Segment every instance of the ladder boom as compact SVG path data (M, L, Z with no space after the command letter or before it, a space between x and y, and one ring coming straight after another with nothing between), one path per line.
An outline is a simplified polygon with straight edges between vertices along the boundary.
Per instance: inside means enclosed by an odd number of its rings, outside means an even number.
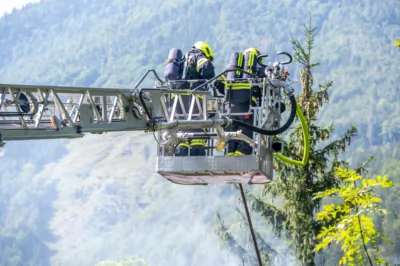
M282 145L275 145L274 136L286 130L294 120L296 104L291 88L284 81L256 77L244 80L219 80L226 72L236 70L229 69L209 80L195 80L161 81L154 70L148 70L133 89L99 88L0 84L0 147L4 145L4 141L15 140L70 138L82 138L85 133L100 134L107 132L132 131L159 132L155 137L157 144L157 156L156 171L170 181L181 184L238 183L259 184L269 182L273 179L273 153L282 149ZM239 112L232 106L231 97L219 92L221 83L227 88L242 90L242 97L250 101ZM188 145L187 156L178 156L179 144L191 143L193 139L203 139L205 156L193 156ZM226 156L228 141L239 140L238 146L246 144L252 147L250 154L234 153L240 156ZM281 97L282 87L290 100L291 111L285 124L281 126L282 101ZM153 73L157 81L152 89L139 87L147 75ZM252 121L244 123L238 116L252 117ZM253 93L260 90L257 98L253 97ZM252 132L244 134L243 129ZM258 100L255 106L253 98Z
M118 131L141 131L148 130L148 121L143 115L141 105L136 102L134 95L135 90L129 89L95 88L51 86L22 85L0 84L0 142L10 140L69 138L82 137L84 133L98 133Z

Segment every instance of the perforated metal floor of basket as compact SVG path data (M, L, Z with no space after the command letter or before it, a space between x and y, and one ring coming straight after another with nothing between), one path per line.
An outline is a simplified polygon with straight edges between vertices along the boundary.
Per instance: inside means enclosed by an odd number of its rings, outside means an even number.
M157 173L174 183L189 185L224 184L240 183L255 184L264 184L272 181L272 178L265 175L259 170L259 157L255 156L220 156L178 157L166 156L157 158Z

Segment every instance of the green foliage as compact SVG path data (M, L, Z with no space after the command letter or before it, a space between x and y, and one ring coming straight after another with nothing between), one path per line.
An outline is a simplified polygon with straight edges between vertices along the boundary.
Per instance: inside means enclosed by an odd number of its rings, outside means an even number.
M273 182L266 185L261 196L249 196L252 208L257 212L267 221L273 225L274 231L277 236L286 236L299 262L305 265L315 265L315 255L314 250L317 243L317 236L322 229L314 217L314 212L320 208L321 199L314 199L313 194L337 187L339 183L334 178L336 166L346 165L345 161L339 159L339 153L351 144L351 138L358 132L353 125L342 137L327 144L323 143L331 137L333 130L333 124L325 127L319 125L317 116L323 103L328 103L328 91L333 85L333 81L328 81L319 86L319 91L314 91L313 69L319 66L319 62L313 62L311 57L314 46L316 28L311 27L311 17L310 23L304 26L305 40L304 46L296 39L292 39L295 61L301 65L300 78L302 89L301 94L297 97L297 101L305 114L306 120L309 127L310 143L310 150L309 161L305 167L293 166L277 159L276 164L277 176ZM279 139L284 142L284 155L300 161L303 153L303 137L301 129L301 125L297 124L285 137ZM282 205L280 209L260 198L264 195L269 195L282 201ZM282 229L285 233L281 234Z
M398 38L394 44L394 46L398 46L396 47L400 48L400 38Z
M237 212L240 218L239 222L233 226L235 229L235 233L240 232L244 237L241 239L235 239L232 234L231 230L230 230L225 226L220 214L217 212L217 216L219 224L214 228L214 232L220 237L220 242L219 249L226 249L233 254L237 256L242 259L245 264L254 265L259 263L254 255L253 244L250 233L248 229L249 225L247 220L241 211L237 209ZM264 241L260 234L256 234L256 238L261 251L260 254L262 263L264 266L268 266L272 265L271 261L278 255L276 250L269 245L266 241ZM245 246L243 246L239 243L245 243Z
M328 78L336 81L329 91L329 104L320 109L318 126L335 121L335 130L327 125L328 132L313 130L321 139L316 145L324 145L327 136L339 151L348 144L339 137L353 122L357 122L358 144L348 148L351 155L348 160L356 163L373 149L380 154L373 168L380 173L389 173L395 183L400 181L400 140L398 104L400 100L398 66L400 52L387 45L388 40L394 40L400 30L397 0L377 1L294 1L250 0L247 5L238 5L236 0L175 1L101 0L47 0L31 5L0 18L0 75L2 83L97 86L102 87L131 87L148 68L155 68L161 74L169 48L177 47L187 50L195 40L207 40L214 49L217 73L225 67L231 53L254 45L273 60L275 51L291 51L290 36L299 36L307 11L312 10L315 24L321 32L315 37L313 54L324 66L312 73L315 85ZM153 136L139 133L111 133L70 141L33 141L9 142L0 152L1 173L0 204L0 250L1 265L93 265L104 258L117 258L132 254L145 258L153 265L239 265L238 260L217 249L218 238L210 231L217 220L210 214L219 209L232 235L239 226L235 221L235 213L229 211L234 203L234 189L228 186L184 187L172 184L153 174L155 161ZM253 216L259 234L279 255L283 265L289 265L287 246L273 235L264 223L273 223L283 237L294 225L286 217L298 209L288 211L278 196L271 205L270 193L252 201L266 219ZM391 234L394 244L381 251L394 262L400 261L400 236L392 234L400 230L400 193L398 187L381 196L384 206L392 212L376 223L386 234ZM288 187L284 192L296 202L295 196L300 197L306 175L301 171L292 172L298 182L282 170L288 166L277 161L279 169L276 182ZM335 181L327 168L323 176L310 172L316 186ZM300 137L298 143L284 150L286 155L301 159ZM288 65L292 77L297 78L303 65ZM335 265L337 261L327 256L338 256L331 250L324 253L328 265ZM252 255L252 246L247 248L248 230L242 230L246 235L240 243ZM311 157L310 166L320 163ZM318 150L329 158L328 151Z
M219 213L217 213L218 223L219 221L218 227L214 228L214 232L219 236L220 240L220 244L219 248L225 248L227 249L234 254L236 254L241 258L249 257L247 255L247 250L240 245L232 236L224 224L224 223Z
M296 61L301 64L300 79L302 87L302 92L296 100L304 111L310 134L310 152L309 161L305 167L298 167L289 165L277 160L278 176L273 183L265 187L263 192L283 199L282 211L288 219L284 222L297 258L305 265L314 265L314 255L313 251L317 242L316 237L320 229L314 218L314 211L319 208L321 201L313 199L313 194L322 191L336 187L337 183L334 178L334 168L340 165L346 165L345 161L339 159L339 154L351 143L351 139L357 132L354 126L347 130L344 136L325 145L321 145L331 137L334 126L322 127L318 125L317 115L323 104L328 102L328 91L333 85L333 81L328 81L319 86L319 91L313 91L314 81L312 71L320 62L313 62L311 56L314 45L315 34L316 28L311 27L311 20L309 25L305 26L306 41L302 46L299 41L293 38L292 42ZM286 156L298 159L303 153L301 125L297 125L289 134L289 140L284 140Z
M341 202L336 204L324 205L324 210L317 214L317 220L329 226L323 226L317 237L323 241L316 246L315 250L318 251L326 247L333 242L340 243L344 254L339 263L340 265L348 263L348 265L364 265L368 263L372 266L373 264L366 246L370 245L376 249L379 249L377 244L380 239L387 240L380 232L376 230L372 219L377 215L383 215L387 212L377 204L382 202L381 198L375 194L376 187L389 188L393 186L392 181L388 180L386 176L378 176L374 179L368 179L363 177L354 170L343 168L338 168L336 172L337 177L344 183L339 188L329 189L325 191L317 193L315 199L322 199L332 196L340 196ZM375 258L375 263L379 264L389 264L389 262L381 258Z

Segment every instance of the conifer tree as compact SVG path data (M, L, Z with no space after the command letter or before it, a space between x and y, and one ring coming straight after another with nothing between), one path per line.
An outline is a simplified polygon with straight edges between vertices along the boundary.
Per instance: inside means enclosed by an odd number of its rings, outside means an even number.
M351 142L352 137L358 132L354 126L350 127L342 137L334 141L330 140L334 128L332 122L328 127L319 125L317 116L323 104L329 102L328 91L334 82L328 81L318 86L318 90L314 90L313 70L321 64L313 60L311 55L314 45L316 28L312 28L310 15L309 24L304 26L306 40L303 46L298 40L292 38L291 42L294 50L294 60L301 65L300 78L302 93L296 97L297 103L303 111L309 128L310 146L309 160L304 167L290 165L277 158L275 160L275 167L277 174L272 183L265 185L262 195L246 194L253 211L259 214L273 226L273 230L276 235L290 240L290 246L301 265L313 266L315 255L314 250L317 244L317 236L321 230L322 226L315 216L321 205L321 199L313 199L316 193L337 187L340 181L335 176L335 168L341 166L347 166L345 161L340 160L339 156ZM284 144L284 155L291 158L301 161L303 153L303 135L300 123L296 124L291 132L281 138ZM218 227L217 233L230 241L231 245L239 245L226 228ZM282 203L279 208L270 202L265 201L266 196L279 199ZM254 254L254 249L249 246L248 254ZM261 253L269 253L265 249ZM263 241L259 236L258 241Z

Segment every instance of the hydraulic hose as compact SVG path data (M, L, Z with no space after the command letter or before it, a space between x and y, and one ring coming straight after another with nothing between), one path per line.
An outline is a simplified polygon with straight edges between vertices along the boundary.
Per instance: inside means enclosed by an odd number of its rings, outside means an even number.
M150 113L148 108L144 100L143 95L143 90L142 88L139 92L139 99L146 114L151 121L152 118L151 113Z
M248 129L254 132L256 132L263 135L276 135L280 134L289 128L292 123L293 123L296 113L296 108L297 104L295 98L295 97L292 93L289 97L291 104L291 112L287 121L283 126L277 129L273 130L267 130L259 128L244 122L237 120L232 119L232 124L247 128Z
M201 84L192 90L192 91L196 91L203 87L204 87L209 84L216 80L220 77L224 75L229 72L239 71L253 77L258 77L255 74L248 72L240 68L231 68L224 70L224 71L212 78L208 80L204 83Z
M275 154L276 157L287 163L294 165L303 167L307 164L309 156L310 145L309 136L309 130L307 125L303 114L302 111L298 105L296 108L296 113L300 120L301 125L303 133L303 140L304 146L303 157L302 161L293 160L293 159L287 157L282 154L278 153Z

